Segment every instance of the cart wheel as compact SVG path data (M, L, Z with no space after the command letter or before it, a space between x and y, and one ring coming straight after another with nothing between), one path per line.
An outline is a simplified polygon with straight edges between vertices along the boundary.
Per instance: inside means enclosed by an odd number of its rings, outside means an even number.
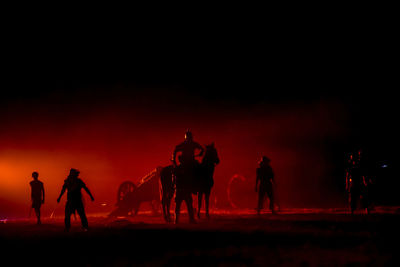
M120 186L118 190L117 199L117 203L118 203L124 199L127 194L131 193L137 188L135 184L129 181L124 181Z
M243 189L243 184L246 183L246 179L244 176L237 174L235 174L230 180L228 184L227 191L228 200L232 208L239 208L240 206L240 202L237 202L238 197L236 196L239 190L237 189Z

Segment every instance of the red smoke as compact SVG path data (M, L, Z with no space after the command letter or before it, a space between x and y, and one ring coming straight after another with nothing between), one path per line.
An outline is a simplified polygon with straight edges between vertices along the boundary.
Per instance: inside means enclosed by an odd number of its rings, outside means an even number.
M174 146L183 140L185 130L190 127L196 141L202 144L215 142L222 163L216 167L214 194L218 199L218 204L224 207L228 206L226 190L229 179L235 174L243 175L249 181L248 188L254 188L256 164L263 154L272 159L271 164L275 172L280 204L286 206L302 207L306 205L318 205L323 200L331 200L338 195L330 189L331 164L325 157L324 141L328 139L343 137L346 126L345 114L337 104L324 102L279 106L259 105L235 107L235 103L227 103L223 105L204 105L198 102L177 106L177 101L171 103L159 97L155 104L152 100L137 98L133 100L109 99L101 99L96 103L84 102L92 98L88 96L77 103L53 103L49 101L42 103L28 100L23 103L13 103L5 114L0 137L0 212L5 214L11 210L9 202L22 214L29 209L29 182L33 171L39 171L39 180L44 182L46 193L46 203L44 207L44 215L49 214L56 206L56 199L70 168L78 168L81 172L81 176L94 195L96 202L88 204L88 212L101 210L101 203L106 203L109 210L115 202L117 188L122 181L129 180L136 182L155 167L168 165ZM256 204L249 201L248 208L254 208ZM256 196L250 194L247 198L251 199Z

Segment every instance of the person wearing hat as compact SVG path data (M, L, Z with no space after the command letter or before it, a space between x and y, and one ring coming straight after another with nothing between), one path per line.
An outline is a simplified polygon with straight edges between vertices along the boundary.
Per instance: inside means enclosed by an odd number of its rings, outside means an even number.
M267 156L263 156L256 171L256 182L255 191L258 192L258 197L257 214L260 214L261 209L263 208L263 205L266 195L269 199L269 207L273 214L274 212L275 214L274 205L273 185L274 181L274 174L272 169L270 165L270 160Z
M81 190L83 188L91 198L92 202L94 199L90 191L82 180L78 177L80 172L77 170L72 168L69 175L65 181L61 191L60 195L57 200L58 204L60 202L61 198L67 189L67 202L65 208L65 230L69 231L71 225L70 220L71 215L76 211L80 217L83 229L86 231L88 230L88 223L83 204Z

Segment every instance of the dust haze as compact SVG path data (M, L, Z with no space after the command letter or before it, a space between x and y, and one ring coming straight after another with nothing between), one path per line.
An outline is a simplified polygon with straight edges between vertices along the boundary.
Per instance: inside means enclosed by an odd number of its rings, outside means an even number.
M254 189L256 164L263 154L271 158L276 177L278 201L282 207L334 207L343 205L340 171L332 159L332 149L346 137L348 122L346 110L340 102L323 98L305 102L298 101L289 103L264 100L237 103L236 99L213 99L211 91L205 96L192 91L167 88L143 88L136 86L113 85L105 88L79 88L66 92L55 90L11 101L2 108L0 140L0 215L24 216L28 212L30 203L29 182L33 171L39 171L39 179L45 183L46 203L42 209L45 217L57 207L55 201L70 168L77 168L96 199L95 203L87 203L88 212L109 211L114 206L118 185L125 180L137 181L156 167L168 165L174 146L182 141L186 129L191 129L195 140L203 145L215 142L221 161L215 172L215 182L212 198L218 207L225 208L230 207L226 193L229 179L236 174L244 176L242 201L244 207L255 208L256 203ZM249 91L257 99L257 91L253 88L243 88L244 92Z

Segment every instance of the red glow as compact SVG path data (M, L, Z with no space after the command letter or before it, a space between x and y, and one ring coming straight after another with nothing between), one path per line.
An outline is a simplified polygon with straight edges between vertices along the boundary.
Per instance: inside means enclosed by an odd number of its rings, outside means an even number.
M338 121L337 107L333 105L313 105L289 109L277 108L273 109L262 106L243 112L230 111L222 112L211 110L206 114L174 112L164 113L160 111L151 112L137 108L130 110L119 107L94 107L94 110L83 114L76 112L64 115L62 121L58 116L40 111L27 118L22 114L7 122L7 130L0 133L0 193L2 197L23 207L29 207L29 183L32 171L39 171L39 179L45 183L46 197L44 216L49 215L57 206L55 201L70 167L81 170L81 176L94 194L96 203L87 203L89 211L113 207L118 187L122 181L129 180L136 182L155 167L168 165L171 154L175 145L182 141L187 127L193 130L195 140L203 144L215 142L222 162L216 167L213 193L218 199L218 204L224 207L230 207L226 191L229 180L236 173L246 177L249 187L254 188L256 164L262 155L268 155L275 173L281 205L300 206L304 203L311 203L321 194L327 193L322 182L322 177L329 175L329 166L322 156L323 152L318 144L326 137L341 135L343 130ZM255 194L247 198L255 198Z

